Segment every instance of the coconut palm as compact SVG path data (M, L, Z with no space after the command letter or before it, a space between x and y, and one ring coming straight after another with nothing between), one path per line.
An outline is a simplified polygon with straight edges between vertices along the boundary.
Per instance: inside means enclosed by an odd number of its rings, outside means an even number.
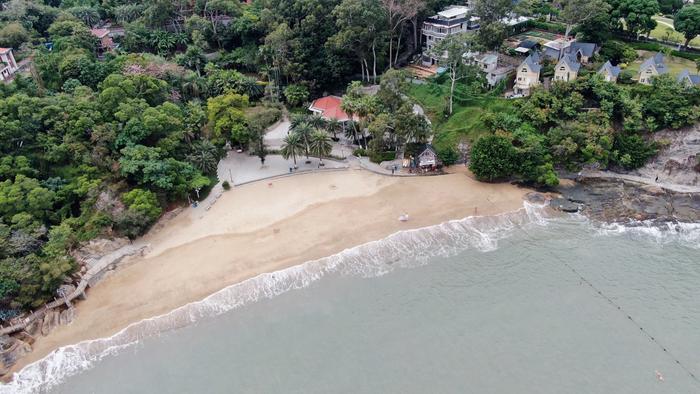
M316 130L311 136L311 140L310 149L313 155L318 157L322 165L323 162L323 157L330 155L332 149L332 145L330 136L324 131Z
M219 149L214 144L207 140L201 140L193 143L191 153L186 156L187 161L189 162L202 172L206 174L214 173L216 171L220 155Z
M290 133L284 138L280 153L286 161L291 157L293 158L295 168L297 167L296 156L303 153L305 150L305 146L301 137L299 133Z
M325 128L328 132L332 134L335 139L338 132L338 131L342 129L342 123L336 119L329 119L326 123Z
M293 132L301 123L307 122L309 116L305 114L291 114L290 119L290 128Z
M317 129L322 129L326 127L326 120L318 114L315 114L308 117L308 123L313 127Z
M301 122L292 129L292 132L299 135L304 147L304 151L308 162L310 151L311 137L315 130L308 122Z

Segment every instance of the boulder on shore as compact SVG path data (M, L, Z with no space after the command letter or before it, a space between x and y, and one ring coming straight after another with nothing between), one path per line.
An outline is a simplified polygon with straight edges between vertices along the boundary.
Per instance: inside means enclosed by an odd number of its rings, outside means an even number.
M6 375L14 364L22 357L32 351L31 345L16 338L5 335L0 336L0 375Z

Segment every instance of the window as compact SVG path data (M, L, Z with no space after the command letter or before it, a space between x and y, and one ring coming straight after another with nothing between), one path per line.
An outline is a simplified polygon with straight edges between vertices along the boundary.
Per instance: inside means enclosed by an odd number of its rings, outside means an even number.
M521 71L521 72L526 73L527 71L526 67L525 69L524 67Z
M560 71L565 71L565 67L560 67Z

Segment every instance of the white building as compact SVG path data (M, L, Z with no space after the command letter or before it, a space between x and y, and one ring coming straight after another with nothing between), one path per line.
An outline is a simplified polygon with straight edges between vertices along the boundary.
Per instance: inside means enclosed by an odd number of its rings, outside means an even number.
M469 6L451 6L437 14L425 20L422 27L422 41L424 45L423 50L422 63L427 66L438 63L440 59L430 52L443 39L450 35L466 32L470 30L478 29L478 18L469 16L470 10Z
M475 58L475 63L477 66L484 74L489 86L493 87L502 80L506 79L506 77L514 71L514 67L502 64L499 60L498 54L494 53L487 53L481 56Z
M6 80L10 78L19 68L16 62L11 48L0 48L0 80Z

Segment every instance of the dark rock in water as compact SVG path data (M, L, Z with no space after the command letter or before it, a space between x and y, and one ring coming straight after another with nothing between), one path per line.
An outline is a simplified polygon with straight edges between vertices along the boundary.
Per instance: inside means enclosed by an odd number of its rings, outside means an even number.
M529 202L539 204L543 204L546 202L547 198L544 194L537 192L529 192L531 193L527 193L526 197Z
M569 200L565 198L557 198L550 201L550 206L561 211L571 213L575 213L579 211L579 203Z
M587 178L570 185L558 187L562 198L553 200L551 206L566 212L572 212L574 204L578 210L593 219L607 222L626 221L631 218L638 220L677 221L700 221L700 194L677 192L669 190L653 185L648 185L622 180L598 178Z

